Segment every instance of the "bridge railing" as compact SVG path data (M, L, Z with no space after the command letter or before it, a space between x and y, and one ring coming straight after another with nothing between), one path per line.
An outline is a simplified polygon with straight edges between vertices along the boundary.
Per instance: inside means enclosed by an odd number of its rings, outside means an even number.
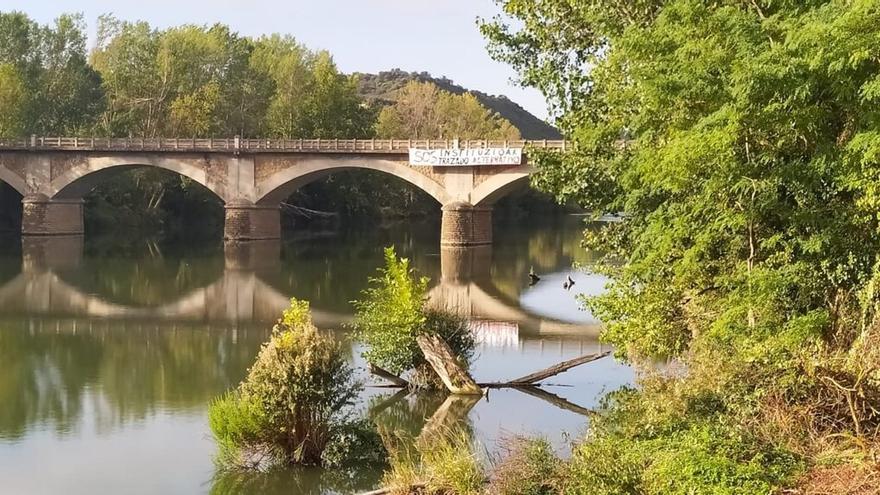
M567 150L574 146L571 142L560 140L465 140L443 139L244 139L234 138L110 138L88 137L48 137L32 136L28 138L0 139L0 149L13 150L110 151L188 151L231 152L315 152L338 153L352 152L363 153L406 153L410 148L423 149L442 149L459 148L468 149L491 148L533 148Z

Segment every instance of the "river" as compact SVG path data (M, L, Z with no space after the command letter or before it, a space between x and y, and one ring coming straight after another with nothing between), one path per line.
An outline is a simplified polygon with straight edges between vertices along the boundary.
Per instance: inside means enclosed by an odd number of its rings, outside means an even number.
M295 469L240 475L218 473L213 462L215 446L206 423L208 402L241 381L290 296L310 300L316 325L334 331L350 345L352 362L367 385L360 407L363 411L382 405L376 420L416 431L445 399L421 396L389 402L390 390L368 386L380 382L366 374L358 345L347 338L345 327L352 317L351 305L382 263L382 247L392 245L431 281L431 302L467 314L479 341L473 372L478 381L507 380L582 354L609 350L597 341L599 323L579 306L576 295L601 292L605 280L589 271L592 255L580 248L582 218L570 216L519 224L498 224L493 247L440 250L437 226L429 222L303 232L281 242L265 242L225 249L220 241L194 242L143 241L135 237L0 239L0 493L13 495L123 493L129 494L350 493L374 487L381 473L367 470L348 477L313 469ZM581 409L596 407L604 393L633 382L633 370L606 357L555 377L548 390L565 401L554 403L513 390L495 390L474 406L466 417L479 443L491 457L505 438L517 434L544 435L564 454L571 439L583 434L587 421ZM542 280L530 287L528 276L531 266ZM561 287L568 274L576 281L571 291Z

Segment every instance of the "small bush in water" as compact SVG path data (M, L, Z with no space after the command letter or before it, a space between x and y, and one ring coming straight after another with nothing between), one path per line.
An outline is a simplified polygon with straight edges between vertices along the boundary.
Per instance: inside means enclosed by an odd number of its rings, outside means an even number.
M399 374L412 370L417 371L411 381L424 385L435 381L434 372L430 370L416 340L419 335L431 333L444 339L458 358L467 365L474 352L474 340L465 319L457 315L427 307L427 288L429 280L425 277L417 277L407 258L398 258L393 248L385 248L385 267L380 270L380 276L370 280L370 287L363 292L363 299L354 302L357 312L355 325L358 337L368 346L363 355L368 361L393 373Z
M402 448L391 441L389 467L383 477L383 485L396 495L407 495L412 492L413 487L423 487L422 493L426 495L478 495L482 493L486 478L484 466L475 451L475 446L470 434L466 430L456 429L447 429L417 441L414 449Z
M384 457L376 434L364 422L352 422L348 412L361 386L353 380L352 371L339 344L330 337L319 334L311 321L307 302L292 300L291 306L273 330L271 340L263 346L245 381L235 390L217 399L210 407L209 424L219 446L219 460L222 465L242 467L258 467L269 464L338 465L361 455L377 459Z

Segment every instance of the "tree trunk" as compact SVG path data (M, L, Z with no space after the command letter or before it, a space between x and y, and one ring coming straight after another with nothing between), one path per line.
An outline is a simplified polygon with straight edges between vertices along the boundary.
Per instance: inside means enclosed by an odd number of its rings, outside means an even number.
M445 341L439 337L432 335L422 335L417 338L417 342L426 359L451 393L469 395L483 395L482 390L469 374L467 370L463 368Z

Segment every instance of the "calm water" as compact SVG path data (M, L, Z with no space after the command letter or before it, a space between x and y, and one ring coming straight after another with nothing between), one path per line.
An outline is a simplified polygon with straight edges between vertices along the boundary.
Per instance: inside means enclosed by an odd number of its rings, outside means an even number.
M417 224L368 231L312 232L288 240L225 249L220 242L173 244L132 239L0 239L0 494L43 494L352 493L374 487L380 473L366 471L350 477L311 469L235 476L216 473L212 458L215 450L207 425L206 411L209 400L240 382L290 296L311 300L315 324L347 338L343 327L352 318L351 304L382 262L382 246L393 245L432 280L431 301L467 314L480 342L473 372L478 381L510 379L572 357L605 349L597 342L598 323L579 307L574 295L601 291L602 278L570 267L576 262L588 268L591 257L579 247L581 224L577 217L543 221L537 226L497 225L495 246L476 249L439 249L438 226ZM582 434L587 420L577 409L594 407L603 393L633 381L633 371L606 358L557 376L548 390L566 402L551 401L512 390L493 391L473 406L466 418L484 450L492 453L502 439L518 433L545 435L564 453L567 435ZM444 397L422 396L393 400L388 389L367 387L360 408L378 421L416 433L443 403ZM351 358L368 384L377 382L364 373L358 345L351 343ZM530 288L527 275L531 266L543 278ZM561 287L568 273L577 281L571 292Z

